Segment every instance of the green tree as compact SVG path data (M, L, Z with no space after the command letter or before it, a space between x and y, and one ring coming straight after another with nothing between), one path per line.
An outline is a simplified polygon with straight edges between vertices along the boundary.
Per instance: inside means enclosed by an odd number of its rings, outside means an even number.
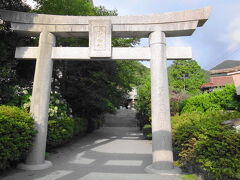
M52 86L53 91L59 91L70 105L73 110L73 113L78 116L93 119L105 112L110 112L115 110L115 108L119 106L128 91L130 91L133 85L137 84L141 81L140 74L144 73L143 67L137 62L125 62L121 61L117 62L111 61L107 62L99 61L89 61L85 62L77 61L73 62L63 61L54 61L53 83ZM64 0L38 0L38 5L36 10L33 11L37 12L50 14L73 15L85 15L89 16L93 15L98 16L113 16L117 15L117 10L109 11L102 6L98 7L94 7L88 0L72 0L71 2ZM63 46L88 47L88 38L57 38L57 46ZM133 46L140 41L136 39L128 38L126 39L113 39L113 46L124 47Z
M20 11L25 12L30 10L30 7L21 0L0 0L0 9L12 10L16 11Z
M136 107L138 111L137 117L139 121L140 128L141 128L146 124L151 123L151 80L150 73L149 71L146 75L144 80L142 84L139 86L138 91L138 96L137 107Z
M174 61L172 65L168 69L169 78L170 92L170 103L171 115L176 115L174 114L179 113L182 107L182 101L192 94L196 94L200 92L200 86L206 81L207 77L206 72L198 65L196 61L191 61L185 60L187 61ZM138 104L137 102L138 117L141 126L147 123L151 123L151 89L150 74L148 73L144 80L142 84L138 89Z
M149 68L146 67L140 63L135 61L117 61L118 69L119 83L122 84L123 87L128 87L128 89L131 89L133 87L138 87L143 84L145 80L147 75L149 72Z
M0 104L2 104L6 103L12 99L15 93L15 86L20 83L18 78L18 82L16 78L17 74L16 70L18 69L19 63L14 57L15 48L20 40L23 45L27 40L27 38L23 38L12 32L9 25L6 23L2 25L0 25L0 40L1 38L0 45ZM0 0L0 9L4 9L18 11L30 11L30 7L29 7L24 3L20 0Z
M66 0L35 0L37 3L37 9L33 11L35 11L39 13L51 14L56 15L76 15L80 16L89 15L95 15L95 9L92 3L88 0L70 0L72 1Z
M58 92L66 99L72 109L74 114L89 119L93 119L103 113L112 111L121 104L127 92L131 90L131 88L139 85L144 78L144 74L147 69L138 62L126 61L92 62L70 61L54 61L53 81L52 86L52 92ZM0 87L1 95L0 100L3 99L0 103L11 103L11 105L19 105L18 98L9 96L9 94L14 94L18 92L13 88L19 85L25 89L31 90L35 66L35 61L18 61L14 60L14 52L16 46L27 45L37 45L38 41L38 38L19 38L15 33L11 33L8 28L7 34L8 33L12 36L6 35L6 31L2 31L4 34L0 44L2 48L1 51L1 58L5 59L1 62L0 71L1 89ZM69 15L107 16L111 15L114 16L118 14L116 10L111 11L106 9L102 6L98 7L94 7L88 0L74 0L70 1L58 0L35 0L38 4L36 9L31 10L38 13ZM84 47L88 47L88 38L63 38L57 37L57 46ZM140 40L131 38L121 39L113 39L113 46L118 47L125 47L134 46ZM4 9L10 9L14 7L18 8L18 4L23 3L20 1L14 5L13 1L8 1L7 5L12 6ZM30 11L29 6L28 9L13 9L11 10L26 11ZM8 93L7 99L4 93ZM6 89L10 87L13 90ZM7 88L2 87L8 85Z
M200 86L207 81L207 76L204 70L200 67L196 61L192 60L186 60L182 61L174 61L172 65L168 68L169 80L170 90L177 92L185 91L191 94L196 94L200 92Z

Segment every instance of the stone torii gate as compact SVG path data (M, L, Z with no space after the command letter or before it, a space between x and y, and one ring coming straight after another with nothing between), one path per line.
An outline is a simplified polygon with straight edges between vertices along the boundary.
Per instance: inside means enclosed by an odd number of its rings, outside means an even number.
M49 101L53 64L53 60L59 59L64 60L84 60L88 61L103 60L150 60L151 64L151 96L152 118L152 164L145 169L149 172L160 172L166 170L174 170L173 164L172 141L170 117L169 94L166 59L173 60L192 59L191 47L166 47L166 37L189 36L194 32L196 28L202 26L207 20L210 14L211 8L205 8L201 9L191 10L180 12L176 12L138 16L69 16L49 15L0 10L0 16L3 21L10 22L12 30L20 34L30 36L40 36L38 47L17 47L15 57L19 59L37 59L33 87L32 101L30 110L35 121L38 132L35 138L33 146L28 156L25 164L21 164L19 168L30 170L38 170L47 168L52 166L51 162L45 160L46 140L47 134ZM126 37L149 38L150 47L142 48L111 48L112 37ZM89 37L89 47L55 47L56 36L63 37Z

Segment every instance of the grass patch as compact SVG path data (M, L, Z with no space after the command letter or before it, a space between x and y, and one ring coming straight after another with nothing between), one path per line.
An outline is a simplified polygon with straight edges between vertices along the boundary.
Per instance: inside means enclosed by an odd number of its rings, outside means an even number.
M195 174L185 174L187 175L183 175L181 176L182 180L201 180L201 178L200 178Z

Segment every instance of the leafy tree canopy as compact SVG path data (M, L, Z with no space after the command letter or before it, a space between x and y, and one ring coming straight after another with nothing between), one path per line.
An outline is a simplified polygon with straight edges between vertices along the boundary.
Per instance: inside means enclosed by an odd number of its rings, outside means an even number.
M174 61L172 65L168 68L169 80L170 90L177 92L185 91L190 93L191 94L199 93L200 91L200 86L204 83L206 82L207 78L206 72L198 65L197 61L191 60L186 60L182 61Z
M20 11L25 12L30 10L30 7L21 0L0 0L0 9L12 10L16 11Z
M53 91L59 91L69 103L72 108L74 113L84 117L92 117L107 111L112 111L115 107L119 106L126 94L132 87L139 84L145 71L145 68L137 62L129 62L125 61L113 62L102 62L98 61L90 62L83 62L77 61L73 62L63 61L54 61L54 69L53 76L54 78L52 86ZM38 4L37 9L33 10L38 13L66 15L91 16L117 16L117 10L106 10L103 6L95 7L87 0L73 0L69 1L63 0L35 0ZM57 46L63 46L88 47L88 38L57 38ZM112 45L116 47L126 47L133 46L140 41L137 39L128 38L124 39L113 39Z
M14 86L18 83L16 77L16 70L18 65L18 61L14 58L15 46L16 48L17 44L21 39L21 38L11 31L8 24L2 24L4 25L0 25L0 74L0 104L2 104L7 102L13 97L14 91ZM27 12L25 11L30 11L30 7L24 3L20 0L0 0L0 9L4 9L18 11Z
M66 0L36 0L34 1L38 3L37 8L33 11L35 11L39 13L51 14L58 15L67 15L86 16L113 16L117 15L117 11L115 10L107 10L104 6L96 7L88 0L70 0L72 1Z

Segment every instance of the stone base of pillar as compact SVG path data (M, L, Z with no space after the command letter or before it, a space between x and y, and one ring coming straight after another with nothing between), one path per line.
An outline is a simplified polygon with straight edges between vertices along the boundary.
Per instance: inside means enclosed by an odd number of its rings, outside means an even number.
M173 175L178 176L176 175L181 175L181 171L182 172L180 168L176 167L172 168L174 169L165 170L161 170L154 168L154 166L152 165L150 165L145 168L145 172L152 174L167 175Z
M42 164L38 164L34 165L24 164L22 163L17 166L19 169L26 170L32 170L30 171L35 170L40 170L47 169L53 166L51 161L46 161Z

